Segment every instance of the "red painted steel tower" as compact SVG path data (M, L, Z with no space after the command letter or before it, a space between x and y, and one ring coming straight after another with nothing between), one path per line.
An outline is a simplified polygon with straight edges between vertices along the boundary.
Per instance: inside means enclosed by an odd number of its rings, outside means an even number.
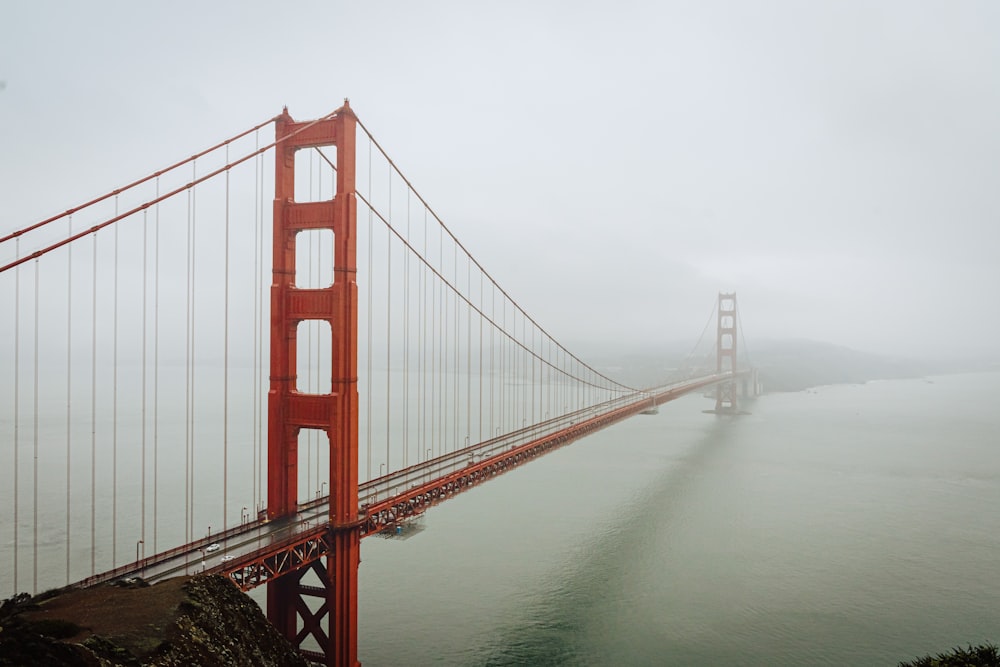
M719 384L716 391L716 403L715 412L731 414L738 412L738 402L737 398L738 390L735 375L737 368L737 342L736 293L719 293L718 298L717 357L717 373L730 373L735 376L732 381Z
M305 569L282 576L267 584L267 617L298 648L310 636L317 642L326 665L354 667L357 663L357 577L359 562L360 528L358 518L358 443L356 229L355 157L356 118L346 101L332 116L312 122L294 122L285 110L276 123L275 197L273 219L273 279L271 289L271 360L268 402L268 518L275 519L294 513L297 507L298 441L300 429L318 429L328 434L330 450L330 525L332 550L326 558ZM306 394L296 389L296 348L298 324L310 320L326 321L331 328L332 352L330 393ZM336 193L330 201L295 203L295 154L297 149L336 146ZM299 288L295 284L296 235L303 230L331 230L334 235L334 276L332 286L316 289ZM304 573L312 571L319 577L321 587L301 583Z

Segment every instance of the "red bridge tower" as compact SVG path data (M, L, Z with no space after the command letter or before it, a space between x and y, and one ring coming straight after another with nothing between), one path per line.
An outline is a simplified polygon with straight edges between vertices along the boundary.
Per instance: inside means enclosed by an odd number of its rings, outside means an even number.
M276 156L273 225L273 280L271 288L271 359L268 404L268 517L273 520L296 512L298 494L298 439L301 428L323 430L329 438L330 529L333 547L329 555L307 567L267 583L267 617L298 648L310 635L318 644L326 665L354 667L357 662L357 578L359 562L360 530L358 514L358 417L357 362L358 300L356 278L355 116L346 102L331 116L312 122L294 122L286 110L276 123ZM332 336L332 364L330 393L311 394L296 390L296 345L298 323L316 319L329 323ZM301 148L336 146L336 191L332 200L303 203L295 202L295 152ZM296 236L300 231L330 229L334 235L334 278L329 288L306 289L295 286ZM303 585L302 576L312 570L323 587ZM323 600L314 613L306 602L307 598Z

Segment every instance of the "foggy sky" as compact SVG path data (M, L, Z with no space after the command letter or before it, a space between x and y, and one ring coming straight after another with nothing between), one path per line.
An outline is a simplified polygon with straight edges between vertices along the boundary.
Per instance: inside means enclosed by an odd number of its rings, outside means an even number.
M810 338L882 353L924 356L995 353L1000 317L990 298L1000 282L1000 4L924 2L410 3L125 3L6 3L0 15L0 232L14 230L177 160L289 107L292 116L308 120L337 108L344 96L436 211L497 281L557 338L571 345L696 340L718 290L738 291L746 338Z

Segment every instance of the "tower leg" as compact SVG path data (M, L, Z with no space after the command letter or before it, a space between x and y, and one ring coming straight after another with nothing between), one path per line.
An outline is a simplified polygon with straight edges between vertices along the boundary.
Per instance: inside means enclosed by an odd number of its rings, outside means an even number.
M330 626L331 649L327 654L327 666L332 667L339 666L360 667L357 657L357 611L358 607L357 580L360 557L360 529L356 528L335 532L334 540L335 550L325 561L330 585L327 592L327 604L331 611Z

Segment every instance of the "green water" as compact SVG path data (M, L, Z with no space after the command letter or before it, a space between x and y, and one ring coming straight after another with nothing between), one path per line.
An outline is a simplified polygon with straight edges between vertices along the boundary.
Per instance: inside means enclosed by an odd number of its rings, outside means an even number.
M1000 373L827 387L800 393L767 395L748 407L753 414L729 419L701 413L711 402L694 395L665 406L657 416L640 416L603 431L429 511L418 533L406 540L368 539L361 545L359 658L368 667L384 665L888 665L961 644L1000 640L1000 424L993 397Z

